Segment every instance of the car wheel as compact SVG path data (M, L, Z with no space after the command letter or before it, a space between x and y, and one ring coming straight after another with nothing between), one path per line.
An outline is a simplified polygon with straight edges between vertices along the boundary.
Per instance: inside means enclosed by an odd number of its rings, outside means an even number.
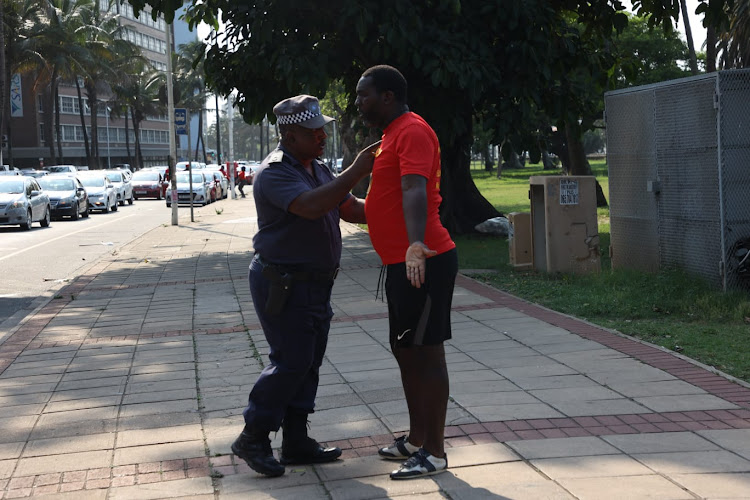
M84 218L88 218L91 211L91 208L87 201L86 208L86 210L82 213L82 217Z
M134 194L133 196L132 194L130 199L128 199L128 203L129 205L133 205L134 201Z
M21 229L29 231L32 227L32 212L30 208L27 212L27 214L26 221L22 224L21 225Z
M124 206L125 202L125 200L120 200L117 202L120 206Z
M112 211L114 212L118 211L118 203L116 200L114 204L112 207ZM124 203L125 202L121 203L124 204Z
M72 220L76 221L79 220L80 215L79 212L79 206L80 205L76 204L72 213L72 217L71 215Z
M162 198L161 193L159 190L157 193L157 198L156 196L157 201L161 200Z
M47 206L45 210L45 214L43 219L40 222L41 226L44 227L48 227L50 226L51 218L51 211L49 206Z
M171 208L171 204L170 203L166 203L166 207L169 208Z

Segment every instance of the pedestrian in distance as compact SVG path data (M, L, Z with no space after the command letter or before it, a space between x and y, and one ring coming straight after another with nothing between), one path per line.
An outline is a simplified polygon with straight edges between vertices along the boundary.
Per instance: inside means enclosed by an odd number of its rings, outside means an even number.
M242 166L238 175L238 189L242 198L245 198L246 196L243 189L246 184L247 184L246 179L246 167Z
M410 432L378 451L381 457L402 462L401 466L390 474L391 479L407 479L443 472L448 465L444 447L444 431L449 393L449 382L443 342L451 338L450 314L457 267L457 248L439 219L441 165L439 144L436 134L423 118L409 110L407 103L407 81L395 67L382 65L372 67L364 72L357 84L355 104L365 125L383 130L382 141L375 158L369 191L365 202L368 227L373 246L385 266L385 291L388 305L390 345L399 367L409 414Z
M324 152L327 135L324 126L333 119L322 114L318 99L308 95L300 95L280 101L273 109L279 128L280 144L262 163L255 175L253 190L259 228L253 239L255 254L249 269L249 281L253 303L269 347L269 363L263 370L250 393L244 415L245 427L231 447L234 454L244 460L253 470L268 476L280 476L286 471L284 465L320 463L336 460L341 454L340 448L324 448L307 433L308 416L314 411L320 368L326 348L333 311L330 304L331 290L338 271L342 248L339 218L352 222L365 222L364 202L350 194L351 188L371 171L377 143L363 150L346 172L336 178L319 158ZM280 460L275 459L268 434L281 428L283 433Z

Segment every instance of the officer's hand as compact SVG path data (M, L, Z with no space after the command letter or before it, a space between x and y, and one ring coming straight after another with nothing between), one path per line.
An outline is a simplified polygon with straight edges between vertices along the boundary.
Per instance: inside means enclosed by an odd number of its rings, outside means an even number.
M409 246L406 252L405 261L407 278L414 287L419 288L424 284L425 278L425 266L426 258L434 256L437 252L428 248L422 241L416 241Z
M356 170L361 176L365 176L371 172L376 154L382 141L378 141L363 149L360 153L359 153L350 167Z

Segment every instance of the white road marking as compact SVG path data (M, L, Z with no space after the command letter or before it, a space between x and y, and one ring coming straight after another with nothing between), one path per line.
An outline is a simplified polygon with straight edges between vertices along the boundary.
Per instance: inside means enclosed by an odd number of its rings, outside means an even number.
M108 221L103 223L96 226L84 228L74 232L66 234L50 240L45 241L36 245L31 246L10 254L5 255L0 257L0 261L10 258L19 254L50 243L82 232L98 228L110 224L114 222L120 221L126 218L132 217L139 214L132 214Z

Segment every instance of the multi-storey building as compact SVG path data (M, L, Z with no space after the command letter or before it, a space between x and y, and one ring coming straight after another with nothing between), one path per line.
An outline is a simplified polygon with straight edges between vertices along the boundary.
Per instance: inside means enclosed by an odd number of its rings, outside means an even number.
M10 163L19 168L49 165L52 161L44 135L44 101L41 92L33 92L33 77L13 75L11 82L11 107L9 129L9 138L12 149L3 148L5 163ZM134 163L136 152L132 120L128 120L129 154L127 146L125 118L108 112L113 93L105 88L98 92L99 109L97 118L90 116L88 101L83 90L84 118L89 137L91 133L91 119L97 120L100 168L123 163ZM158 71L167 71L166 23L160 15L156 21L152 19L150 9L135 17L131 4L114 2L110 8L108 0L99 0L102 11L112 8L112 13L117 14L122 29L122 36L141 48L142 53ZM64 164L87 165L77 89L74 82L61 82L59 86L59 100L62 151ZM169 151L169 125L166 112L159 116L150 116L140 124L140 143L145 165L166 164Z

